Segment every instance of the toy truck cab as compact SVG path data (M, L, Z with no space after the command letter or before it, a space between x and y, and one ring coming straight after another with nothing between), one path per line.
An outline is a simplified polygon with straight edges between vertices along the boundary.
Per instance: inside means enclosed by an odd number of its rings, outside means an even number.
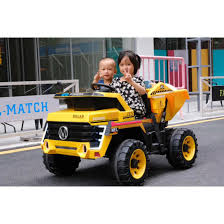
M92 93L64 94L56 94L55 98L63 99L67 105L67 109L49 114L47 120L47 126L45 135L42 143L42 147L45 153L50 154L60 154L73 156L77 156L84 159L94 159L105 156L106 151L113 135L110 128L113 121L122 122L134 120L134 113L119 94L115 93L94 92Z
M117 181L122 184L133 185L143 184L148 172L149 166L149 155L154 153L157 154L166 154L169 162L175 167L188 168L194 163L197 152L197 139L192 131L185 129L176 133L174 129L167 128L167 124L179 110L189 96L187 90L179 90L169 85L163 83L159 83L147 90L147 99L149 102L150 112L148 117L135 119L134 111L129 107L120 94L108 91L108 88L87 93L60 93L55 95L55 98L64 100L67 105L67 109L48 114L47 123L41 144L43 152L43 161L47 169L51 172L57 175L72 175L78 166L81 159L96 159L102 157L109 157L112 168L112 172ZM178 150L172 144L180 135ZM177 159L176 151L182 152L182 162ZM185 151L181 150L184 146ZM100 86L103 84L96 84ZM191 157L188 157L190 153Z

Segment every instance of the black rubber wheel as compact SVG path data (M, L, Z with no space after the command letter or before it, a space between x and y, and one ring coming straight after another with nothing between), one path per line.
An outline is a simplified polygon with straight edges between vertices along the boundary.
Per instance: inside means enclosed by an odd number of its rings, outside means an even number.
M185 169L190 168L194 163L197 157L198 150L198 146L197 139L195 135L192 130L188 129L176 129L172 134L169 145L168 150L167 157L168 161L174 168L178 168Z
M123 141L118 148L114 154L111 159L111 163L112 173L113 175L116 179L119 184L124 185L133 185L131 186L139 185L143 185L146 177L148 176L149 166L149 154L146 149L146 146L141 141L132 139L128 139L124 141Z
M79 157L63 155L55 154L45 154L44 152L43 157L43 162L45 166L49 171L50 172L58 176L69 176L73 175L75 171L78 167L80 162L81 161Z

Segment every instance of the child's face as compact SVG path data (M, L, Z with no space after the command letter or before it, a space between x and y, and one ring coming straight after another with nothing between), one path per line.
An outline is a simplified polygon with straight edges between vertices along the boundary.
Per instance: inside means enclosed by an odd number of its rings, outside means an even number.
M132 75L134 75L134 66L130 60L128 56L124 56L126 57L123 57L119 65L119 68L122 74L126 73L125 72L125 71Z
M99 65L99 70L100 76L105 80L109 80L107 81L111 80L111 82L115 73L115 71L114 64L110 61L104 60L106 61L101 61Z

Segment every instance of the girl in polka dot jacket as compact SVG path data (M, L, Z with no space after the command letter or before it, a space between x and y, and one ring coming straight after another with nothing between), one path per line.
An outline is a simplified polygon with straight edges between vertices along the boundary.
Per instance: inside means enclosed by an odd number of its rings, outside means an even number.
M137 76L136 74L141 64L141 59L138 55L131 51L122 51L119 55L118 59L118 63L120 71L123 75L122 77L118 77L113 79L111 84L110 85L114 87L116 90L116 92L120 93L121 95L130 107L130 108L134 110L134 113L136 117L141 117L145 116L146 112L145 104L144 103L141 96L146 94L146 92L143 78L141 76Z

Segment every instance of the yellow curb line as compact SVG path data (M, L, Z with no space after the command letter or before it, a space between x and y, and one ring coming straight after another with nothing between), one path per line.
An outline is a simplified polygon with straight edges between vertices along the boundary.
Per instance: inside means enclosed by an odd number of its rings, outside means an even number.
M168 127L174 127L183 126L195 124L209 122L219 120L223 120L224 118L224 117L220 117L222 118L216 118L204 120L192 122L186 123L181 123L174 125L168 125Z
M33 146L35 147L21 148L12 150L2 151L1 150L0 155L8 154L24 151L28 151L36 149L40 149L42 147L40 146Z

